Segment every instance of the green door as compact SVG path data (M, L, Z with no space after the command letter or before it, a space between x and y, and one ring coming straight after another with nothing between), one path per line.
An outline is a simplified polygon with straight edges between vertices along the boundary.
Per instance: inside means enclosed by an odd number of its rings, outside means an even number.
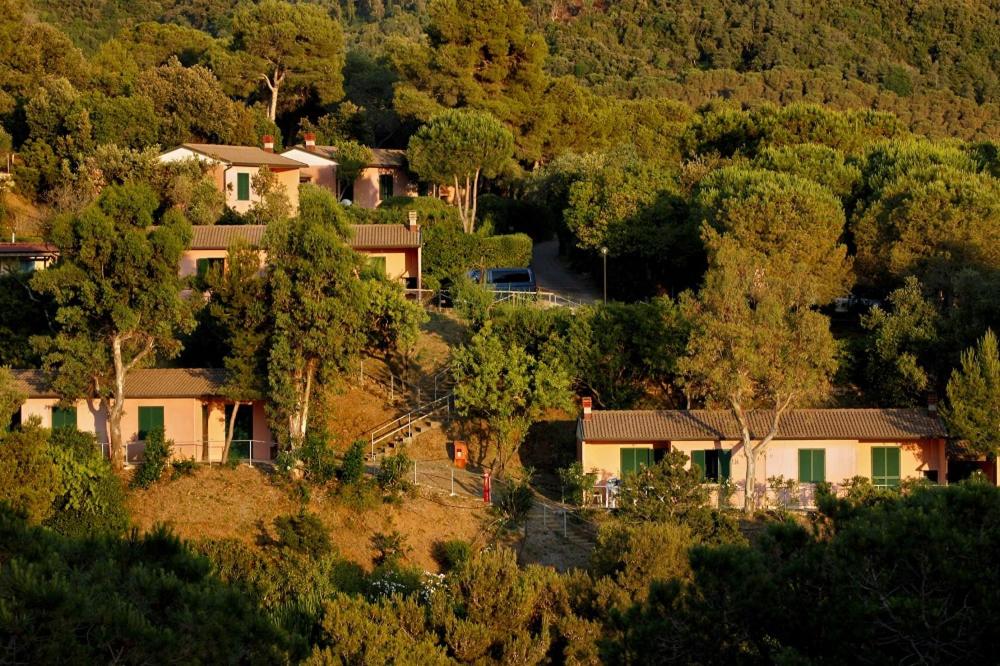
M891 488L898 487L900 483L900 449L896 447L872 447L872 481L875 486Z
M52 429L63 428L77 429L77 413L75 407L65 408L56 406L52 409Z
M139 424L138 431L138 439L143 441L147 439L148 433L153 430L158 428L162 430L164 427L164 408L161 406L138 407L138 420Z
M653 465L653 449L649 448L622 448L620 451L620 473L623 478L626 474L638 472L641 468Z

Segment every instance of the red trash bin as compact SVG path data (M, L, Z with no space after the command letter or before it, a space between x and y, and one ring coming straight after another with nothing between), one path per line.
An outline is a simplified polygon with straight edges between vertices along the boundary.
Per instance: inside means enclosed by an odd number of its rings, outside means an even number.
M454 441L454 457L453 461L455 466L463 470L466 466L468 461L468 447L464 441Z

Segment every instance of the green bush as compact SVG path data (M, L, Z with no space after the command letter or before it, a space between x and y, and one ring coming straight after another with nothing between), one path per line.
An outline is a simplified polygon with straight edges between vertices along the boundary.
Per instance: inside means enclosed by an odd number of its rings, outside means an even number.
M386 491L404 490L408 487L407 474L413 465L405 452L401 451L398 453L383 457L376 475L376 480L380 488Z
M45 524L64 535L81 537L101 533L118 535L124 533L128 528L130 521L126 503L125 489L119 477L114 474L111 464L103 455L94 435L67 428L59 428L51 432L50 441L56 465L60 471L61 482L59 494L54 503L55 512Z
M365 470L365 442L362 440L357 440L351 444L344 457L340 468L339 479L346 484L354 484L359 482L363 478Z
M382 504L382 495L376 482L363 477L357 482L340 485L338 497L344 506L358 513L362 513L376 508Z
M469 542L459 539L453 539L454 540L440 541L436 542L433 547L432 555L443 571L448 572L460 569L472 558L472 547Z
M331 552L332 547L327 530L317 515L303 510L296 514L275 517L274 526L278 537L277 542L281 547L316 558Z
M488 317L490 308L496 300L494 292L463 275L454 281L451 291L452 303L459 315L469 323L474 330L481 327Z
M156 428L149 432L146 439L143 460L136 471L131 482L133 487L142 488L148 488L161 478L170 457L172 442L164 439L164 433L162 428Z
M329 443L329 436L325 429L319 428L317 429L310 429L299 452L300 458L304 464L306 477L310 482L322 485L327 483L335 478L338 466L337 455Z
M504 522L510 525L516 525L524 522L534 503L534 494L527 479L511 480L505 483L495 485L496 490L494 504L494 508Z
M583 506L586 492L593 489L596 479L596 473L585 473L581 462L575 462L567 467L558 470L563 497L563 501L578 506Z
M171 466L172 470L171 479L174 480L179 478L193 475L197 466L196 462L192 459L184 459L171 462Z
M455 279L475 268L517 266L522 267L530 265L533 244L529 236L520 234L489 236L476 233L467 235L458 224L443 223L426 228L423 233L424 248L423 252L424 272L439 279L446 278Z
M15 431L3 434L0 438L0 503L7 502L14 510L24 513L31 523L42 522L52 514L54 500L58 497L61 486L60 470L54 463L49 441L49 432L40 427L36 420Z
M406 542L406 537L396 529L389 532L377 532L371 538L371 545L376 554L372 560L376 566L397 566L412 549Z

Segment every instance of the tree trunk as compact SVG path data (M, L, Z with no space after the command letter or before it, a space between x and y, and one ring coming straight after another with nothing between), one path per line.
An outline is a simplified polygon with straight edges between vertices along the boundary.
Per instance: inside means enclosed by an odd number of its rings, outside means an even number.
M297 381L299 393L294 413L289 415L289 435L293 449L300 447L305 438L307 427L309 411L309 402L311 398L311 391L316 364L315 359L309 359Z
M480 171L477 167L474 177L471 190L471 205L470 224L470 228L474 230L477 212L478 190L478 184Z
M268 109L268 117L271 122L275 122L279 91L282 82L286 74L276 67L273 76L269 78L267 75L261 75L271 93L271 98Z
M108 414L110 442L110 455L113 467L116 471L121 471L127 458L122 435L121 424L124 408L124 392L125 370L122 357L122 341L119 335L112 338L112 347L114 368L113 399Z
M230 451L234 433L234 428L238 410L241 403L238 401L234 401L233 407L228 425L224 443L224 447L221 456L221 462L224 463L228 462L228 458Z
M772 420L768 433L755 447L752 443L751 436L746 416L739 401L734 398L730 398L730 404L734 414L740 426L742 444L746 458L746 485L744 501L744 512L748 514L756 510L756 463L759 456L764 453L771 442L777 436L781 418L792 402L794 394L790 394L783 401L779 396L775 401Z

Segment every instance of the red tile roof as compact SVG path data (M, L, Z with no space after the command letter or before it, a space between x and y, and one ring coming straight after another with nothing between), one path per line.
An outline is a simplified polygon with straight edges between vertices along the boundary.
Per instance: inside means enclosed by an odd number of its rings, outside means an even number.
M225 371L221 369L141 369L133 371L126 376L125 394L127 398L207 397L220 395L221 388L225 378ZM12 370L17 388L31 398L58 397L49 385L48 378L42 370Z
M361 249L383 248L390 249L415 248L420 247L420 233L416 231L411 231L403 224L362 224L352 226L354 234L349 244L354 248Z
M21 256L36 256L40 255L49 256L56 256L59 250L53 245L46 243L20 242L13 243L0 243L0 255Z
M371 249L378 248L393 249L416 248L420 246L420 234L409 230L402 224L367 224L363 225L352 225L353 235L349 243L351 247L358 249ZM242 238L254 246L261 246L266 229L265 225L199 225L193 227L193 238L190 250L227 249L234 239Z
M259 166L263 165L277 167L300 168L306 165L277 153L266 151L256 146L236 146L216 144L185 143L181 146L197 153L232 165L247 166Z
M946 431L941 420L924 409L903 408L899 409L801 409L788 411L780 421L778 439L865 439L908 440L946 437ZM702 440L731 440L740 438L740 427L729 410L594 410L589 419L581 420L583 439L589 441L632 441L636 442ZM747 412L752 438L763 438L769 430L773 412L763 410Z

